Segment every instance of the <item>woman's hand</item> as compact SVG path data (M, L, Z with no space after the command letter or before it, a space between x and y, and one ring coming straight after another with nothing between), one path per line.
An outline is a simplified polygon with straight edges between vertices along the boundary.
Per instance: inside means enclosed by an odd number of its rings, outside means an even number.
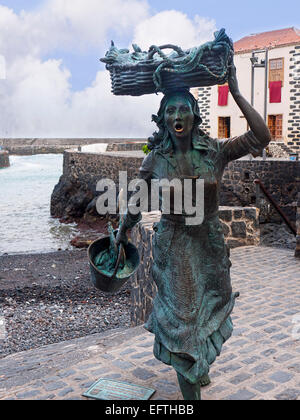
M229 67L229 72L228 83L230 91L233 96L235 96L240 93L239 88L236 72L236 68L234 64L233 58L232 57Z

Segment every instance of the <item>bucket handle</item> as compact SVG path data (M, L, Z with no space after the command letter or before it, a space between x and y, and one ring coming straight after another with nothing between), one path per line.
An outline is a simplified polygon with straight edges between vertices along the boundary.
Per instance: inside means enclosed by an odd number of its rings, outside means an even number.
M121 242L120 247L120 248L117 261L114 271L114 272L111 277L112 278L114 278L116 275L120 264L123 256L124 256L124 260L126 258L125 251L123 244Z

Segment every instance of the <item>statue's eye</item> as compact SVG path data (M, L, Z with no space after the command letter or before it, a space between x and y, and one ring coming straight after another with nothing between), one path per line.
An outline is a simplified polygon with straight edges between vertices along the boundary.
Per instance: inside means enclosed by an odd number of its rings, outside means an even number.
M174 107L171 107L167 108L166 112L169 114L171 114L175 112L175 108Z
M181 111L184 112L189 112L190 110L190 108L186 106L185 106L181 108Z

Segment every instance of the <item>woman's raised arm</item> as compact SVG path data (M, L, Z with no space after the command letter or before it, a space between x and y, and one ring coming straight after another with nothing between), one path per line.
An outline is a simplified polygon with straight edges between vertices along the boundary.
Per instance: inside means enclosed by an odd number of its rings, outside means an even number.
M236 74L236 68L232 59L229 76L228 82L230 91L235 101L239 107L246 119L252 131L256 138L260 141L262 148L267 146L271 140L270 132L264 120L261 116L249 103L242 95L240 92Z
M240 92L236 74L236 69L232 59L228 82L230 91L233 97L246 119L249 125L251 130L242 135L228 139L218 140L219 147L224 159L225 164L230 161L238 159L251 153L254 156L259 156L263 149L268 145L271 140L270 132L264 120L261 116L249 103L242 95Z

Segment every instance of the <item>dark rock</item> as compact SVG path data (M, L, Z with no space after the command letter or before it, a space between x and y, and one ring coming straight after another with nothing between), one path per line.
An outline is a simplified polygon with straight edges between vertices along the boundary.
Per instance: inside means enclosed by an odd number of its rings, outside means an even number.
M0 150L0 169L9 167L10 165L9 159L9 155L7 151L4 151Z
M232 227L232 236L235 238L246 238L247 233L246 226L245 222L232 222L231 229Z

